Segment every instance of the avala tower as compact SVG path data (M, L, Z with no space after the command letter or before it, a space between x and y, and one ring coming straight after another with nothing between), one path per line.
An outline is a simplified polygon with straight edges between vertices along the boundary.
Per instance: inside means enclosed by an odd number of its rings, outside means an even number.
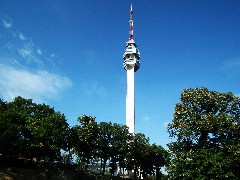
M128 42L126 42L126 49L123 55L123 59L124 61L123 66L127 73L127 82L126 101L126 125L129 129L129 133L134 133L135 129L135 102L134 83L134 74L140 67L140 53L134 40L133 32L134 28L133 21L133 11L132 6L131 4L130 11L130 22L129 20L130 28L129 34L130 36Z

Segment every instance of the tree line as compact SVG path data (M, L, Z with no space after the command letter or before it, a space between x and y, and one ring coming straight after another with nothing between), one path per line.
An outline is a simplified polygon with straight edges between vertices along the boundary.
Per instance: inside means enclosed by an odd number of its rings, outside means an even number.
M45 104L39 104L33 103L31 99L25 99L21 97L17 97L11 102L5 102L0 99L0 154L2 158L10 157L30 159L47 160L50 162L63 158L60 151L66 151L65 158L66 163L70 163L72 155L76 155L79 169L87 171L89 164L99 163L101 167L99 172L104 175L106 168L106 164L110 165L111 174L113 174L119 166L123 175L125 170L133 172L136 178L141 170L142 176L157 174L157 176L161 176L160 168L166 164L167 151L162 147L155 144L150 144L149 139L143 134L139 133L133 134L129 133L128 128L124 125L108 122L103 122L97 123L95 117L84 115L78 118L78 125L70 127L63 113L57 112L51 107Z
M67 162L70 162L70 158L72 154L76 154L78 163L81 170L87 171L90 164L99 163L101 167L100 172L104 175L107 163L111 168L112 174L119 166L123 174L125 169L134 173L135 179L140 171L143 177L150 175L157 174L157 178L161 179L161 173L160 168L165 166L168 173L168 179L240 179L239 168L240 170L240 98L230 93L222 93L214 91L210 91L206 88L184 89L180 97L180 102L175 105L175 109L172 121L167 128L171 141L167 146L170 149L166 150L161 146L149 143L149 139L145 135L140 133L132 134L128 132L128 128L124 125L108 122L103 122L97 123L95 117L84 115L78 118L78 124L70 128L64 115L45 104L34 104L31 99L25 99L21 97L17 97L11 102L0 101L0 155L7 157L17 157L45 159L55 160L61 158L61 150L67 151Z

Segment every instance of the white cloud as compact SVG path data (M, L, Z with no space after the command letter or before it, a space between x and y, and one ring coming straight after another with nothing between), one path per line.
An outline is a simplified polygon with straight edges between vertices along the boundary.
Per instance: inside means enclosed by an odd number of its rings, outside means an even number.
M19 33L19 36L20 40L25 41L26 39L26 37L21 33Z
M149 117L151 116L145 115L142 119L143 122L149 122L151 118Z
M6 29L12 28L12 22L8 21L4 19L2 19L2 23L3 27L8 28Z
M162 117L158 114L155 114L151 115L144 115L141 120L141 121L146 123L154 121L159 121L161 118Z
M37 101L45 102L46 100L58 97L60 95L61 91L72 86L72 82L69 78L59 74L51 73L51 69L56 68L55 64L52 62L52 59L57 57L57 55L44 52L36 45L31 38L29 38L23 33L13 27L13 22L10 18L6 17L0 17L0 21L5 29L4 34L8 38L4 38L2 44L6 44L2 48L0 52L0 97L7 101L10 101L17 96L21 96L25 98L31 98Z
M9 50L12 50L10 49L14 48L14 44L13 44L9 42L4 46Z
M8 65L0 64L0 94L4 100L11 101L14 97L19 96L21 96L25 98L30 98L42 101L44 99L50 99L56 97L60 91L66 88L71 87L72 83L67 77L62 76L55 74L49 73L45 71L41 71L33 72L27 70L19 69L16 68Z
M25 47L20 48L18 51L20 55L24 58L31 58L32 56L32 48L28 46L23 46Z
M56 58L57 56L56 55L52 53L53 54L50 54L51 59L52 58Z
M167 128L169 123L171 122L165 121L163 124L164 127Z
M97 95L98 96L103 98L107 96L107 92L105 88L98 83L99 82L93 81L95 82L87 82L82 84L82 88L83 90L89 97Z
M240 60L236 60L232 61L224 62L221 68L223 70L229 70L234 69L238 67L240 67Z
M43 53L40 47L36 46L32 39L27 37L26 35L17 29L13 28L12 24L13 20L12 19L8 17L3 17L5 18L0 17L0 20L5 28L5 33L4 35L8 37L3 40L6 40L0 43L5 43L5 48L7 48L3 52L9 55L8 58L14 57L18 56L18 60L22 63L26 65L32 65L35 67L40 67L42 68L45 63L43 63L43 59L46 60L51 61L53 55L51 54L43 54ZM55 55L54 53L54 57L58 57ZM5 52L8 51L9 49L9 52Z
M27 64L41 65L43 64L42 59L41 61L40 57L42 54L42 50L41 52L40 48L36 48L34 43L30 41L28 41L26 42L21 44L21 45L18 49L18 51L17 49L19 55L25 60L23 61L29 63Z
M39 47L37 50L37 53L40 55L42 55L42 51Z
M218 68L219 70L224 72L227 73L227 74L233 76L231 75L235 75L240 72L239 70L240 68L240 57L238 58L236 58L230 59L222 63L222 65Z

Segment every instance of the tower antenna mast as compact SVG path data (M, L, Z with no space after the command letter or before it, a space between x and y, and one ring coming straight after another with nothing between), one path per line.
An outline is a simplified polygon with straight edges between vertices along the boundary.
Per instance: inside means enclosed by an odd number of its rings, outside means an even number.
M133 26L134 28L133 21L133 12L132 5L131 3L130 12L130 19L129 24L130 22L130 30L129 34L130 34L129 40L133 40L134 39L133 34Z

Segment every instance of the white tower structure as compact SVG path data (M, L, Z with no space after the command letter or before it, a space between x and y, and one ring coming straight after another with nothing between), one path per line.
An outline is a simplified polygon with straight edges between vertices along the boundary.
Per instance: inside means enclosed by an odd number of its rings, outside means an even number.
M134 72L136 72L140 67L140 53L134 40L133 33L133 13L132 6L131 4L130 11L130 22L129 20L130 26L130 35L129 40L130 41L126 42L126 49L123 55L124 62L123 65L124 68L127 72L127 84L126 103L126 125L129 129L130 134L131 133L134 133L135 127L135 105L134 86Z

